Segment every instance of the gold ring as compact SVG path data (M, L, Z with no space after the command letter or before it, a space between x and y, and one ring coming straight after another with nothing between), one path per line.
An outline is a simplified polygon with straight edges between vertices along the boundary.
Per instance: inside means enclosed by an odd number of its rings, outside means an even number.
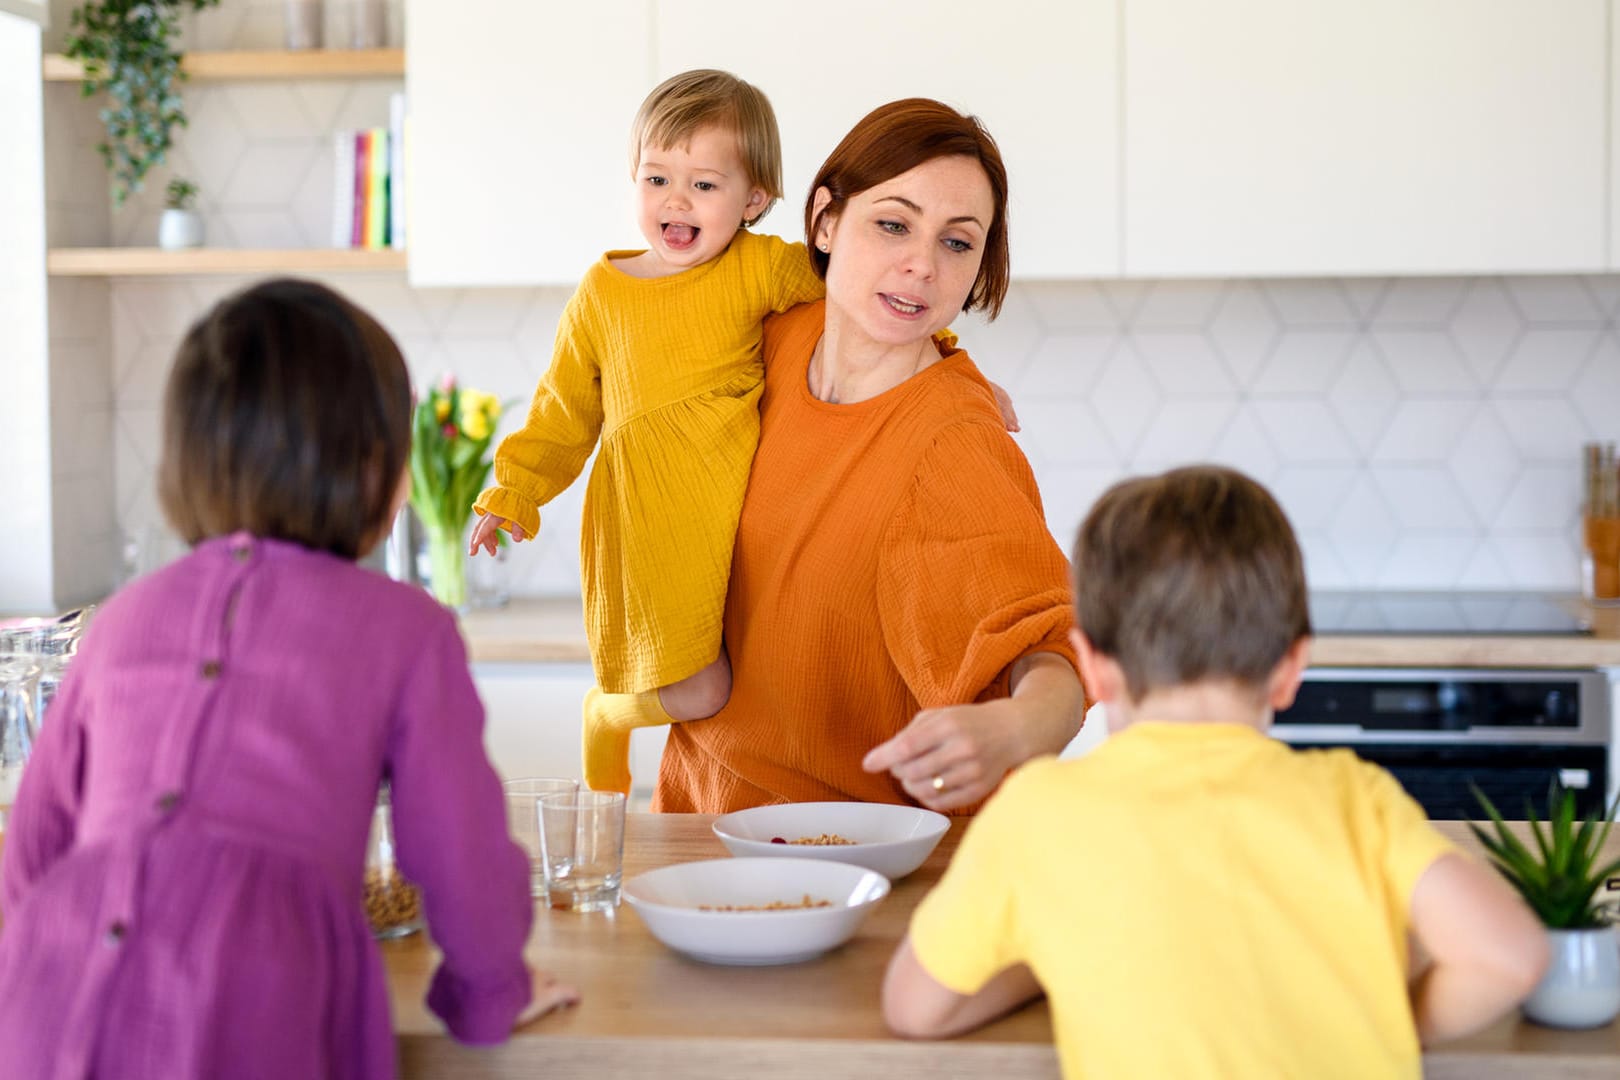
M936 793L943 792L945 785L944 779L942 775L936 774L931 781L931 786Z

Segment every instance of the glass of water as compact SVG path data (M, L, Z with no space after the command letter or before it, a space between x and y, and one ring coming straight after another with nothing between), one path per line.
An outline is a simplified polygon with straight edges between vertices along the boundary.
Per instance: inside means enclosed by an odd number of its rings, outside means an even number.
M575 793L543 796L540 801L542 860L550 908L577 912L610 911L618 905L620 894L626 797L622 793L586 790Z

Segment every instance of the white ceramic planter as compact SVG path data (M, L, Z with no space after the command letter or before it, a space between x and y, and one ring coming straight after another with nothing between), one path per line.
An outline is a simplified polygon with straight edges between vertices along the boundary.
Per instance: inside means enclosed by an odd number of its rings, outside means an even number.
M202 217L197 211L169 208L164 210L159 223L158 246L166 250L193 248L202 246L204 239L204 225Z
M1562 1028L1590 1028L1606 1024L1620 1014L1620 934L1612 927L1580 930L1547 930L1552 958L1547 973L1523 1005L1524 1016L1537 1023Z

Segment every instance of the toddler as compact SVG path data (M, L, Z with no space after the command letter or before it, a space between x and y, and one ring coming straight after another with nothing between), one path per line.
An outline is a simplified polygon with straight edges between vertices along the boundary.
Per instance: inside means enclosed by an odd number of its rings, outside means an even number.
M637 222L647 249L608 252L588 270L559 322L551 365L535 392L524 426L498 444L492 486L479 495L471 551L495 551L496 529L505 527L516 541L534 536L539 526L539 508L571 484L601 437L584 500L581 557L586 627L597 683L584 702L584 774L590 788L629 792L628 752L631 729L714 715L730 694L730 668L722 644L722 620L736 528L759 431L762 318L824 293L802 246L748 231L781 195L780 144L774 113L761 91L726 72L700 69L673 76L651 92L632 123L631 156Z
M427 1002L462 1042L500 1042L519 1020L577 999L573 989L530 975L522 955L532 916L527 857L507 838L503 794L482 747L482 713L453 616L426 594L355 565L387 532L406 492L412 393L399 349L379 324L325 286L276 279L224 299L190 329L172 366L164 404L159 496L170 523L194 550L174 563L125 587L101 608L61 686L23 779L0 865L0 1058L7 1076L384 1078L396 1075L387 983L361 902L366 842L380 783L389 780L400 871L419 885L441 960Z
M1197 466L1120 484L1103 494L1080 528L1073 557L1078 623L1075 642L1089 695L1104 702L1111 738L1083 759L1034 761L1011 776L970 826L942 882L919 905L882 988L885 1018L900 1035L934 1038L975 1028L1045 991L1064 1077L1420 1077L1420 1044L1466 1034L1493 1021L1532 990L1546 965L1545 932L1498 874L1452 848L1389 774L1343 750L1296 751L1264 734L1274 710L1290 705L1307 662L1309 623L1301 555L1285 515L1262 486L1231 470ZM1409 949L1431 958L1414 980Z

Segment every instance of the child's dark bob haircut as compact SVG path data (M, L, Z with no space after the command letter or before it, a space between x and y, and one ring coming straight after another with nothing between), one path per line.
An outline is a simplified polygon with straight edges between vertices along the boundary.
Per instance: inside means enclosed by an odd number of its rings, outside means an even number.
M410 446L411 391L408 372L396 343L376 320L328 287L308 281L275 278L225 298L191 327L178 351L166 388L158 495L167 519L188 544L238 531L291 541L354 560L382 536Z
M1097 650L1120 663L1131 700L1140 702L1148 693L1207 680L1233 683L1260 690L1292 644L1311 633L1303 561L1292 527L1273 497L1257 482L1231 468L1198 465L1118 483L1101 496L1081 525L1072 556L1079 627Z

